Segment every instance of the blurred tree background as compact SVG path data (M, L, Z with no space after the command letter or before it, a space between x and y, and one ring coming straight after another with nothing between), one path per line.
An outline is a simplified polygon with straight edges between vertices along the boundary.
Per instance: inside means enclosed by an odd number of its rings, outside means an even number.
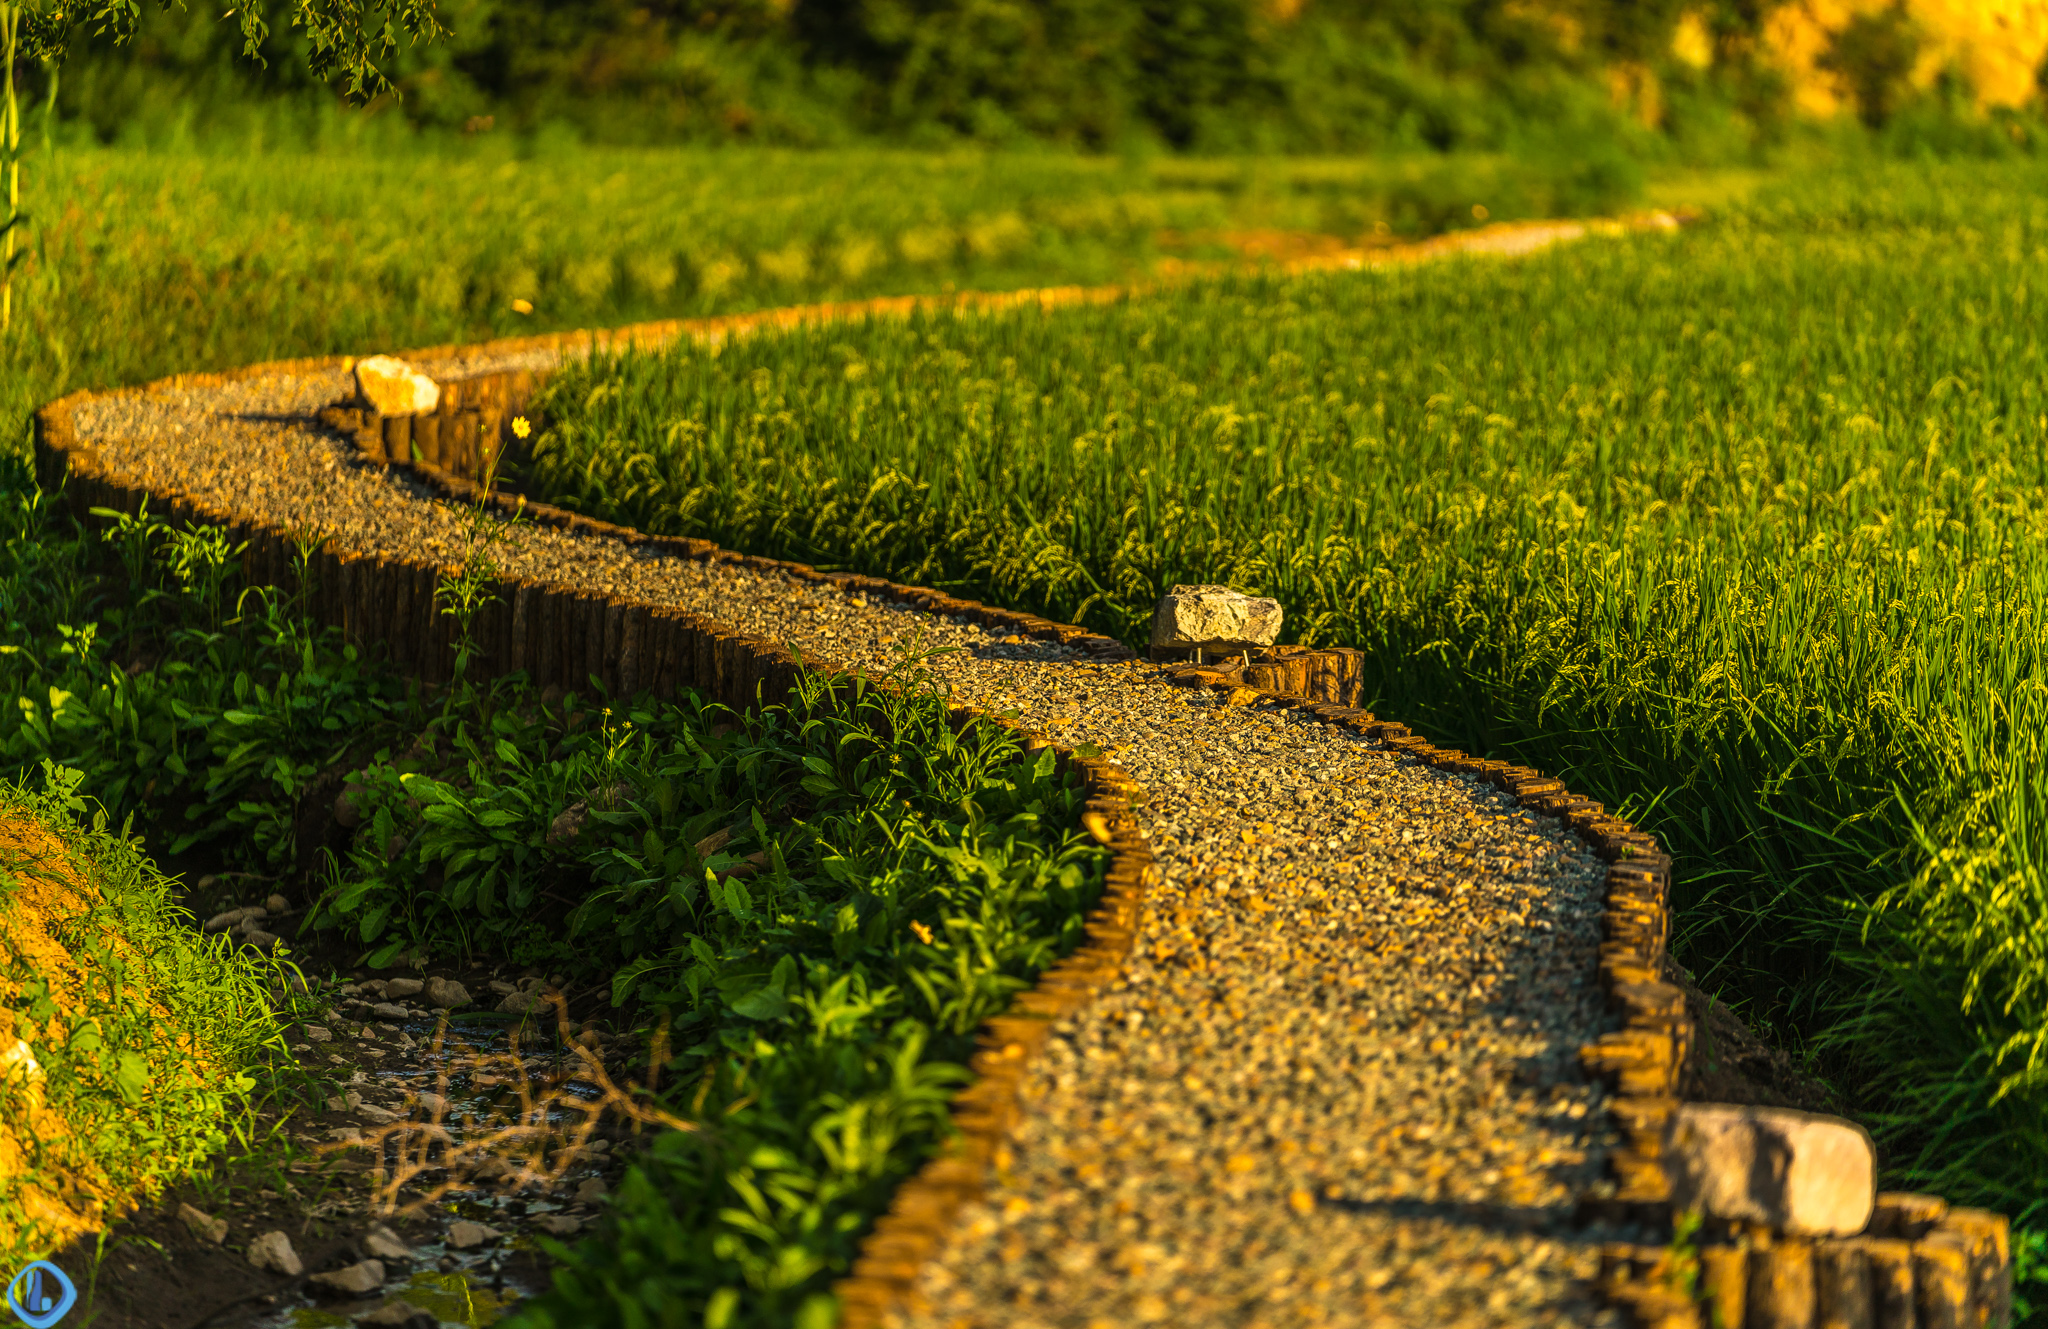
M1943 47L1941 0L1832 1L1833 22L1809 12L1811 0L656 0L442 0L448 40L406 47L387 67L396 86L366 109L396 126L439 133L491 132L620 145L723 141L805 146L883 140L919 146L1040 143L1119 152L1604 151L1723 160L1770 145L1813 86L1878 129L1928 108L1988 124L1967 63ZM309 48L278 2L260 65L239 58L240 28L202 6L144 14L135 41L120 48L82 27L74 33L57 101L60 118L109 143L243 127L252 115L285 136L336 112L341 90L312 73ZM2030 140L2032 119L2009 106L1996 111L1987 142ZM2010 7L2027 21L2043 0L1970 0L1969 14ZM2006 28L1995 36L2005 46L2048 43ZM46 73L18 70L33 95Z

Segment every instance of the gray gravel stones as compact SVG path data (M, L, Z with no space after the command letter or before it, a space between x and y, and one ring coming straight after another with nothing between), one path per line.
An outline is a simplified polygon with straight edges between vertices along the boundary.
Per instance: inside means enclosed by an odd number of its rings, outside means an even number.
M1578 1073L1576 1050L1608 1029L1596 976L1602 867L1555 819L1524 813L1490 786L1418 766L1307 714L1169 686L1152 666L1093 662L1066 648L763 572L551 529L530 529L495 553L504 571L678 606L824 659L883 670L913 651L958 700L1010 715L1068 745L1096 744L1148 789L1141 813L1162 873L1124 984L1058 1028L1024 1086L1031 1108L1009 1164L924 1274L925 1323L1080 1327L1127 1322L1233 1326L1277 1322L1418 1326L1610 1324L1590 1295L1598 1235L1571 1227L1571 1201L1599 1176L1610 1141L1600 1091ZM401 475L357 463L352 447L304 418L348 392L343 374L95 401L78 412L80 435L112 464L161 485L368 550L459 555L459 514Z
M964 1219L962 1236L925 1274L930 1323L1085 1326L1096 1320L1235 1325L1280 1317L1355 1324L1587 1324L1601 1317L1583 1285L1597 1270L1597 1248L1569 1225L1572 1200L1597 1177L1608 1140L1596 1089L1576 1075L1575 1049L1608 1027L1591 975L1597 958L1601 869L1576 840L1487 787L1391 758L1376 744L1331 731L1301 712L1233 709L1214 697L1097 684L1087 691L1123 714L1077 722L1073 737L1098 742L1150 729L1118 757L1152 793L1148 827L1163 870L1125 985L1058 1029L1026 1081L1028 1108L1010 1171ZM1095 681L1143 676L1134 666L1088 670Z

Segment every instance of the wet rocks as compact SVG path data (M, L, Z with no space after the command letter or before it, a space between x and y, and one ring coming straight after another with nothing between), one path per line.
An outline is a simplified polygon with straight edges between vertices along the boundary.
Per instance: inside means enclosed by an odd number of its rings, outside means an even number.
M367 1259L338 1270L314 1274L306 1281L316 1295L339 1299L364 1297L377 1290L385 1282L386 1274L384 1265L377 1259Z
M398 1298L392 1298L375 1310L355 1318L353 1323L366 1329L438 1329L441 1322L437 1315Z
M1847 1236L1862 1232L1874 1209L1876 1174L1874 1145L1860 1125L1843 1119L1779 1108L1687 1103L1675 1112L1664 1157L1676 1209L1697 1208L1714 1217L1766 1225L1799 1236Z
M363 1247L370 1255L379 1259L397 1262L409 1262L414 1256L412 1249L388 1226L380 1224L371 1227L362 1242Z
M449 1248L457 1250L468 1250L477 1248L495 1241L502 1235L496 1228L469 1220L459 1220L449 1225L446 1236L446 1243Z
M304 1271L302 1263L284 1231L274 1230L254 1238L244 1256L252 1266L288 1277L295 1277Z
M437 1009L448 1010L460 1009L469 1006L472 1000L466 988L458 981L437 977L428 980L425 990L426 999L429 1005Z

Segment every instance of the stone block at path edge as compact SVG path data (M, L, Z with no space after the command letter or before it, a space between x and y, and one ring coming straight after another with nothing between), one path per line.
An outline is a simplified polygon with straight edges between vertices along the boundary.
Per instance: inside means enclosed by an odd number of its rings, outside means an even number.
M358 396L362 404L382 415L408 415L437 409L440 388L430 378L402 360L387 356L372 356L359 361L354 368Z
M1846 1236L1861 1233L1869 1222L1876 1196L1875 1150L1868 1134L1857 1124L1838 1118L1778 1108L1696 1103L1682 1105L1673 1117L1664 1158L1675 1210L1696 1208L1713 1217L1763 1224L1788 1234L1808 1236Z
M1161 599L1155 611L1151 645L1158 648L1241 650L1270 645L1276 640L1282 621L1282 610L1278 600L1244 595L1222 585L1176 585Z

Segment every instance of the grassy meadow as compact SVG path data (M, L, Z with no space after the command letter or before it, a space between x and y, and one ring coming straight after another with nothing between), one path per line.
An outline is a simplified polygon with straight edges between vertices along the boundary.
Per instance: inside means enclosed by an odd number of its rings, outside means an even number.
M1301 235L1366 240L1472 226L1475 203L1496 219L1615 211L1632 204L1642 181L1614 164L1524 163L1500 156L1285 160L1091 157L1061 152L915 151L878 147L826 152L701 149L559 149L487 139L431 146L378 135L342 136L316 150L252 137L164 149L78 147L60 132L41 148L31 116L22 176L28 259L16 278L14 324L0 336L0 414L12 422L68 389L316 353L361 353L477 338L881 294L1121 281L1147 274L1159 259L1236 259L1248 245Z
M1141 639L1154 598L1173 582L1225 582L1282 599L1291 641L1360 646L1376 661L1376 706L1445 742L1536 763L1647 824L1681 855L1681 959L1834 1082L1885 1143L1888 1181L2033 1215L2048 1193L2048 889L2040 747L2048 725L2048 356L2036 331L2048 245L2048 169L2025 162L1843 168L1770 184L1680 233L1592 240L1517 262L1461 261L1367 275L1217 280L1118 305L1058 312L892 319L602 361L555 379L528 479L556 500L639 527L930 584Z

